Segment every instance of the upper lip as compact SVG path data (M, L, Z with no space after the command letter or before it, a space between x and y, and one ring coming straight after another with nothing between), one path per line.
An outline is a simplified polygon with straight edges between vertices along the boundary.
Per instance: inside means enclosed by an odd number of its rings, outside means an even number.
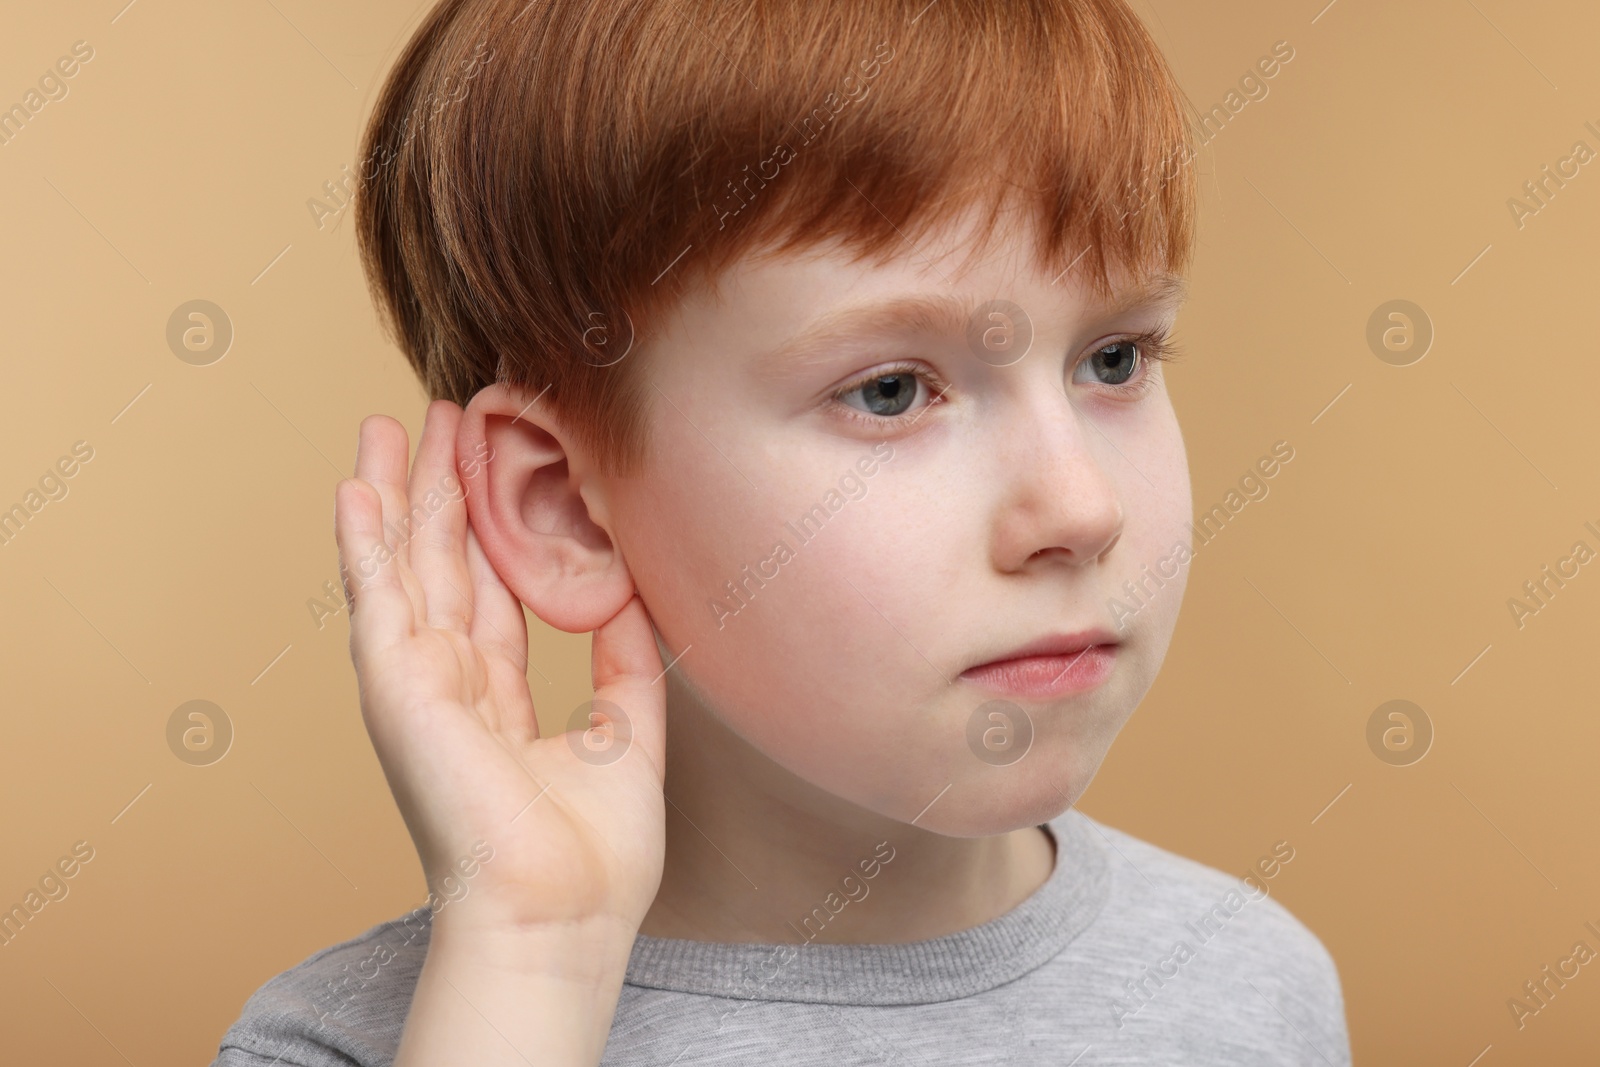
M1073 655L1095 645L1109 645L1119 643L1119 638L1109 630L1096 628L1064 634L1047 635L995 658L975 665L966 670L1021 658L1043 656Z

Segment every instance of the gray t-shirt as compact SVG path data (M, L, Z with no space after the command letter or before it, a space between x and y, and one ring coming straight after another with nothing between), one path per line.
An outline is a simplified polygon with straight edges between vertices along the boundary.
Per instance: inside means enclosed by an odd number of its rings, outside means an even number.
M1350 1055L1342 992L1335 964L1319 939L1269 894L1285 867L1271 862L1245 880L1197 863L1069 810L1046 825L1057 844L1054 872L1039 889L1010 912L973 928L920 942L860 945L806 941L784 946L636 937L602 1063L607 1067L693 1067L697 1065L1006 1064L1087 1067L1142 1064L1231 1067L1260 1064L1348 1067ZM214 1067L389 1067L427 948L429 912L424 909L313 955L260 987L223 1039ZM834 912L856 903L835 894Z

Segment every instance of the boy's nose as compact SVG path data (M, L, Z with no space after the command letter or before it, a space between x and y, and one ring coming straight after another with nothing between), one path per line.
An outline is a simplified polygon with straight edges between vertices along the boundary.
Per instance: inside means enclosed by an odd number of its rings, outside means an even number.
M1007 444L997 449L994 546L995 566L1002 571L1019 571L1039 559L1080 565L1097 561L1115 544L1123 529L1124 513L1118 482L1107 468L1108 463L1125 464L1103 432L1064 398L1056 396L1033 408L1029 420L1013 422L1006 431Z

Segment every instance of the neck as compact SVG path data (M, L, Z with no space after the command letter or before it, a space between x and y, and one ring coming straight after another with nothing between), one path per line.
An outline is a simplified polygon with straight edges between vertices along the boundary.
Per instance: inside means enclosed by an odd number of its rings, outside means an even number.
M990 837L954 839L869 810L813 786L766 757L726 727L669 672L666 789L666 857L661 886L640 930L648 936L723 942L792 943L800 939L836 943L899 943L948 935L997 918L1021 903L1047 880L1056 862L1049 837L1033 826Z

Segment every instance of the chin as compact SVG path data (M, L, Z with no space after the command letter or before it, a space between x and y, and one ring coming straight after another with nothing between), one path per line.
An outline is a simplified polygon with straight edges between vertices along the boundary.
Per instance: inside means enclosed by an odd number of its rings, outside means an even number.
M997 768L995 773L978 775L954 786L915 823L919 828L947 836L969 838L996 836L1047 822L1061 815L1081 796L1088 782L1076 783L1069 774L1052 776L1025 773L1019 767Z

